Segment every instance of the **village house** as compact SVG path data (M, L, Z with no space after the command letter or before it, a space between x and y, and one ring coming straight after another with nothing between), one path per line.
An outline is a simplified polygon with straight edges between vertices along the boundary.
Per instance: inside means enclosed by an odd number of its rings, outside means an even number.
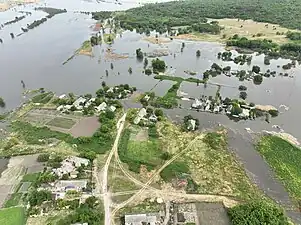
M158 117L157 116L153 114L153 116L152 114L149 118L149 121L156 123L158 121Z
M95 102L96 99L95 98L91 98L90 100L86 102L85 107L86 108L87 108L94 102Z
M52 171L55 174L60 178L65 174L72 175L72 178L76 178L77 177L77 173L76 169L82 166L88 166L89 162L89 160L87 159L74 156L70 156L61 162L61 167L57 168L53 168Z
M134 120L134 124L139 124L139 123L141 120L142 119L147 115L147 112L145 108L142 108L138 113L138 114Z
M195 100L195 101L192 105L191 107L195 109L199 109L202 108L203 104L200 100L196 99Z
M106 110L107 106L106 102L102 102L99 106L95 107L95 109L98 113L99 112Z
M85 98L81 97L79 97L73 104L73 105L76 109L81 110L83 109L83 105L85 104L86 100Z
M196 128L196 120L191 119L187 122L189 123L187 129L190 130L194 131Z
M110 106L109 109L110 111L115 112L116 108L115 106Z
M145 214L141 214L125 215L125 225L140 225L144 224L149 225L160 225L161 223L160 218L160 214L158 213L149 213Z

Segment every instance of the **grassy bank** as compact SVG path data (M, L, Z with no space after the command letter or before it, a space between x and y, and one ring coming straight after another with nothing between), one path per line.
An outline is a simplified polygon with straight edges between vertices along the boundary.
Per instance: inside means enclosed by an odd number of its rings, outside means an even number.
M296 199L301 199L301 188L300 190L301 182L301 150L297 147L286 141L278 137L274 136L263 136L257 145L257 149L267 162L273 169L278 177L282 182L292 197Z
M205 81L200 79L189 77L191 78L186 78L186 79L181 77L177 77L165 75L158 75L154 76L154 79L165 80L174 81L178 83L180 83L184 81L188 82L197 83L204 83Z

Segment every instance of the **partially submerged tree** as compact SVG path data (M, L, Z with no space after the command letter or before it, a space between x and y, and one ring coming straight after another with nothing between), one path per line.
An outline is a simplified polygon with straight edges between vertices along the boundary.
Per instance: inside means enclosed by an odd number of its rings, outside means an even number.
M196 56L199 57L201 56L201 51L199 50L196 51Z
M2 97L0 97L0 107L3 107L1 108L5 107L5 103Z

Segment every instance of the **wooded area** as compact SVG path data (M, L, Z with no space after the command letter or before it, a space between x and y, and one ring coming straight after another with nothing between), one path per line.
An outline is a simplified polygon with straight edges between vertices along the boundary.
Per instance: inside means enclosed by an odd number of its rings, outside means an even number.
M183 26L187 25L191 26L194 24L202 22L206 22L206 18L214 18L218 19L223 18L229 18L252 19L259 22L265 22L279 24L288 28L301 29L301 1L289 0L242 0L238 1L234 0L201 0L186 0L188 1L169 2L165 3L149 4L142 7L128 10L124 13L119 13L116 18L121 21L121 26L128 29L131 28L146 28L159 30L174 26ZM98 13L94 13L96 18Z

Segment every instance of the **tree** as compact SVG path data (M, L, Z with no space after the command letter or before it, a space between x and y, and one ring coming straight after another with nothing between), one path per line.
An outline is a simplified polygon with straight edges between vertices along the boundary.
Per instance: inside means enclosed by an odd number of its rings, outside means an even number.
M3 98L0 97L0 107L3 107L1 108L5 107L5 103L3 99Z
M142 50L141 52L141 48L137 49L136 50L136 56L139 61L142 61L144 56Z
M128 70L129 74L132 74L132 68L130 66Z
M152 70L150 69L146 69L145 72L146 75L151 75L152 74Z
M186 47L185 46L185 43L183 41L182 43L182 48Z
M244 100L247 98L247 93L245 91L241 91L243 92L240 92L240 98Z
M114 67L114 66L112 62L110 65L110 66L113 71Z
M164 72L166 67L166 65L164 61L157 58L153 60L152 61L152 66L154 71L159 72Z
M33 190L28 196L28 200L30 204L30 206L35 206L40 205L45 201L50 201L52 199L52 195L50 191L43 190L37 191L38 190Z
M81 152L79 156L80 157L89 159L91 162L97 157L97 154L95 152L91 151L83 151L85 152Z
M199 57L201 56L201 51L199 50L196 51L196 56Z
M247 87L242 85L240 85L239 88L240 91L246 91L247 89Z
M155 109L154 114L158 117L163 117L164 114L162 110L160 109Z
M144 60L144 68L146 68L148 64L148 59L146 57Z
M278 110L274 110L272 109L268 111L271 116L273 117L277 117L279 113L279 111Z
M253 66L252 71L253 72L257 73L257 75L260 71L260 67L258 66Z
M255 85L256 83L258 85L262 83L263 79L264 78L260 75L256 75L253 77L253 81Z
M109 72L108 74L108 70L105 70L106 75L108 78Z
M68 180L69 179L69 175L67 174L63 174L62 179L63 180Z
M225 105L229 105L233 102L232 101L230 98L226 97L223 102Z
M104 81L103 80L101 84L103 88L104 87L106 86L106 82Z
M247 203L235 206L235 207L229 209L229 216L233 225L257 224L274 225L289 225L288 219L287 218L284 214L283 210L281 209L277 206L267 202L261 201L252 201Z
M40 162L47 162L49 159L50 155L47 153L43 153L41 154L37 157L37 161Z
M153 113L153 109L149 107L146 109L146 110L148 114L152 114Z
M238 115L243 112L242 111L242 110L239 105L240 104L234 103L232 108L231 113L233 115Z
M250 107L254 107L255 105L252 101L249 105Z

